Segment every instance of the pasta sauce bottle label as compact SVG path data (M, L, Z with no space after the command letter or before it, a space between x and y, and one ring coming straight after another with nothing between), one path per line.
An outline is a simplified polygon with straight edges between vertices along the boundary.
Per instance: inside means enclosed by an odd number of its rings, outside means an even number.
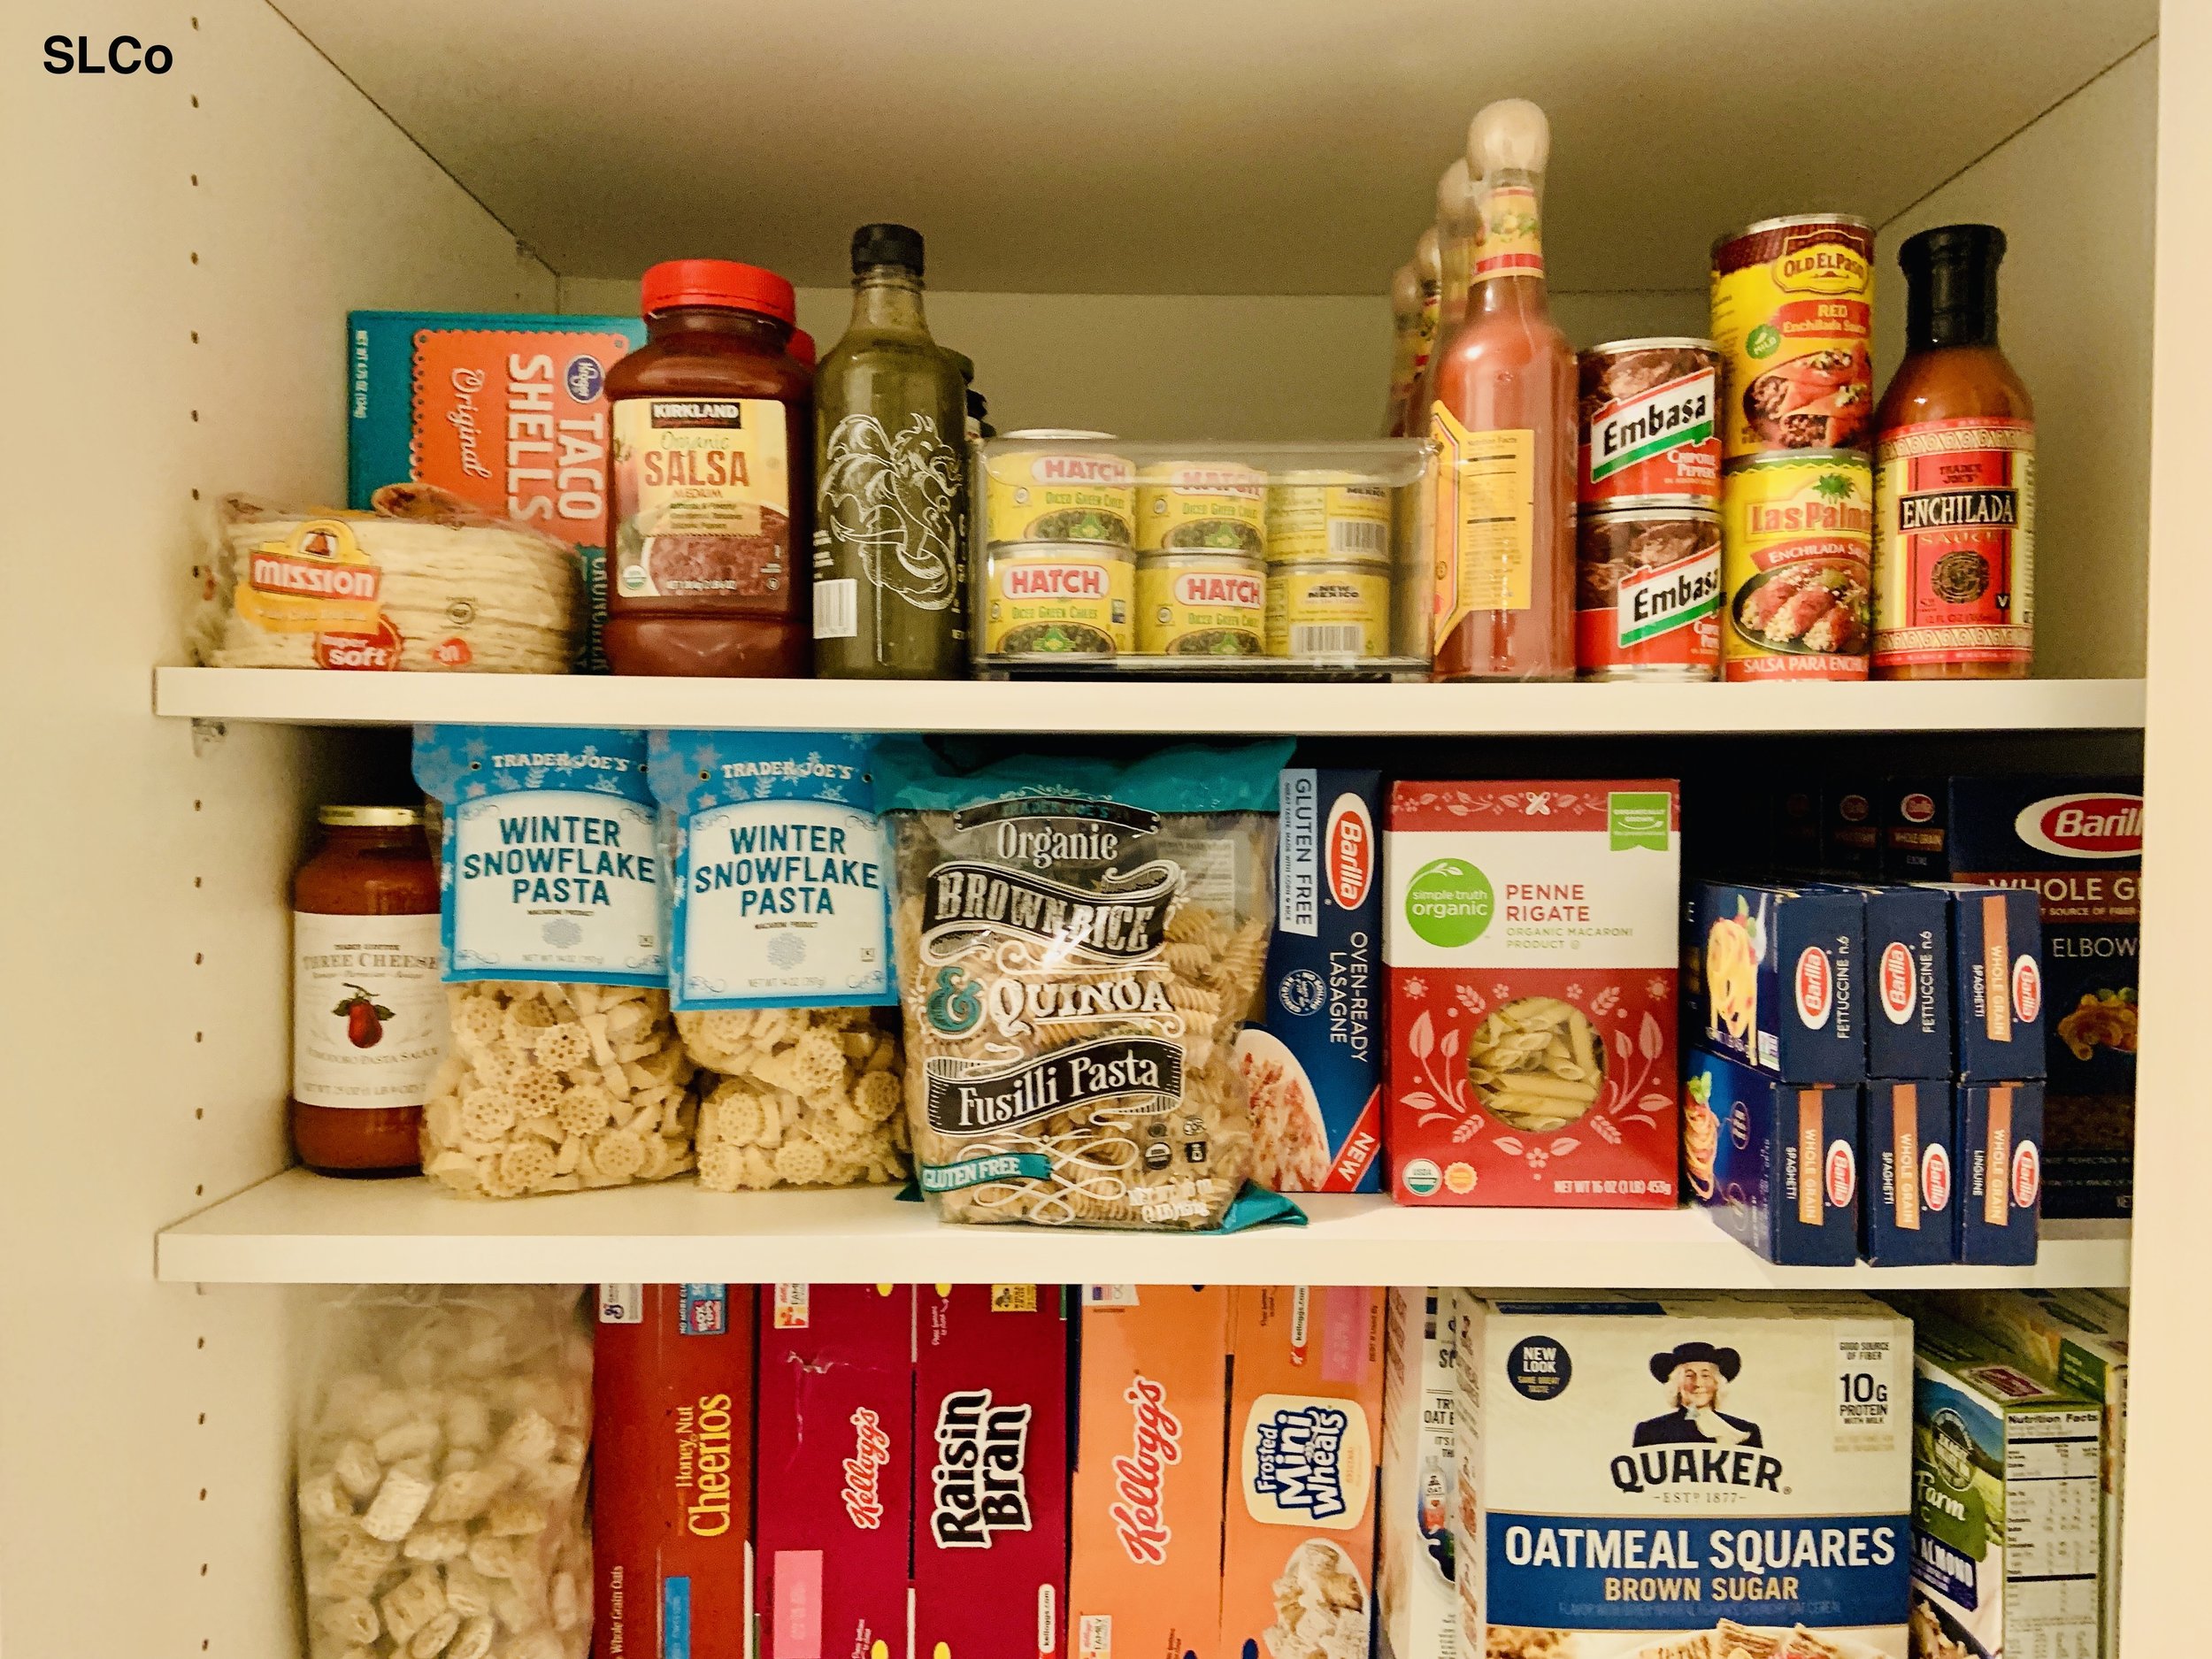
M2030 422L1972 418L1903 426L1883 434L1878 447L1875 663L1881 667L1971 663L2025 664L2031 657L2032 630L2033 431Z
M784 404L772 399L640 396L614 404L611 486L616 507L615 545L608 551L618 597L688 599L706 603L785 595L790 588L790 480Z
M294 913L295 974L293 1098L304 1105L342 1108L389 1108L422 1105L443 1052L446 1024L438 913L384 915Z

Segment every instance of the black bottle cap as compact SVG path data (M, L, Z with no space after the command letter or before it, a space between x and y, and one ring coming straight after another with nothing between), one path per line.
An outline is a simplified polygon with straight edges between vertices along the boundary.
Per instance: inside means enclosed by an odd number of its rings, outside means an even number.
M1908 239L1899 250L1898 260L1908 279L1908 346L1994 343L1997 327L1997 273L2008 246L2002 229L1984 223L1932 227Z
M863 226L854 233L851 246L851 266L856 274L872 266L888 265L906 268L920 277L924 269L924 240L920 233L903 225L883 223Z

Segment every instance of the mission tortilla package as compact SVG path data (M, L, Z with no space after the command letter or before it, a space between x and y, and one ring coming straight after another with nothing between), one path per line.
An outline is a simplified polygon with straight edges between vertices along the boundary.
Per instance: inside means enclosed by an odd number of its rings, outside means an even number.
M908 1121L922 1186L949 1219L1191 1230L1221 1225L1253 1166L1247 1093L1233 1049L1259 988L1272 908L1277 780L1288 744L1171 748L1127 763L1093 757L1007 758L970 765L919 740L886 740L878 753L879 795L895 825L900 893L895 933L906 1042Z
M1694 1041L1788 1083L1856 1085L1868 1076L1860 966L1864 957L1864 903L1859 889L1778 887L1703 880L1693 884L1689 895L1685 1015Z

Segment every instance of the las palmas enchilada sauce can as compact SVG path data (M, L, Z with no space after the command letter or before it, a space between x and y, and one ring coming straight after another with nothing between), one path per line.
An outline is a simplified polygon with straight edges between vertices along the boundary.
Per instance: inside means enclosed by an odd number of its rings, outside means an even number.
M1829 450L1769 455L1734 466L1725 476L1723 511L1723 673L1725 680L1864 680L1869 669L1870 558L1874 519L1870 457L1856 451Z

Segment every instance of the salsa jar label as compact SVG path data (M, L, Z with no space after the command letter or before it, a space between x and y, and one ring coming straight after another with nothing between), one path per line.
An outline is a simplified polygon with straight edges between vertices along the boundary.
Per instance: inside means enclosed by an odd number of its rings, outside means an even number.
M1103 543L1127 549L1133 545L1135 514L1134 470L1126 459L1108 454L1012 452L990 455L985 467L986 532L991 543L1064 542Z
M434 913L365 915L294 911L293 1098L303 1105L334 1108L385 1109L423 1105L446 1045L446 1001L441 979L440 918Z
M772 399L640 396L618 400L611 414L614 442L611 480L616 514L611 558L616 598L757 598L787 594L791 584L790 479L784 404Z
M1724 361L1723 442L1727 462L1772 451L1870 448L1874 407L1871 341L1874 237L1864 222L1842 216L1809 216L1763 222L1716 243L1711 274L1712 333Z
M1099 543L1035 542L994 547L988 553L987 590L981 631L986 655L1045 658L1072 655L1110 656L1134 649L1134 565L1126 549Z
M1389 653L1392 582L1388 570L1353 561L1271 566L1266 580L1266 650L1269 657L1372 658Z
M1863 453L1830 451L1767 456L1732 470L1725 479L1723 515L1724 611L1723 676L1731 681L1770 679L1859 680L1867 677L1873 515L1871 464Z
M1716 503L1720 494L1721 446L1717 422L1719 357L1710 342L1657 338L1601 345L1581 354L1578 362L1580 422L1578 490L1586 507L1657 500Z
M1256 563L1231 557L1170 557L1140 563L1135 575L1138 611L1138 650L1147 654L1193 656L1257 656L1263 651L1266 587Z
M2032 656L2033 427L2027 422L1974 418L1909 425L1884 434L1878 448L1875 661L1876 667L1975 663L2025 664Z
M1692 508L1649 508L1586 514L1578 528L1577 661L1579 672L1588 679L1650 677L1711 680L1717 675L1720 641L1721 538L1718 515Z

